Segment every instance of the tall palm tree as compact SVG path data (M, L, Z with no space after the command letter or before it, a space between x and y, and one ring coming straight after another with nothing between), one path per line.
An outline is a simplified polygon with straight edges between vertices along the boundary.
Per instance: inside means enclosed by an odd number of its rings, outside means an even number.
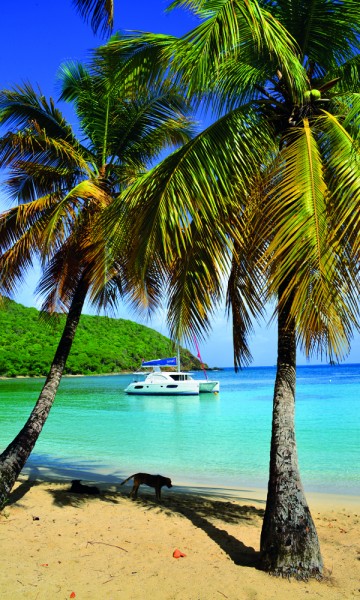
M348 351L353 331L359 328L359 186L359 28L357 0L277 0L175 0L170 7L190 7L202 20L201 24L182 38L143 34L109 42L107 53L127 57L129 66L144 65L149 69L144 81L153 81L169 71L199 108L211 108L218 120L144 176L125 193L130 218L140 205L144 208L131 237L137 240L137 252L130 258L134 269L145 278L155 252L161 255L167 278L169 328L175 338L190 337L193 330L199 335L211 327L211 313L226 289L227 307L233 318L234 362L237 368L251 359L248 339L254 319L259 318L267 301L275 300L278 329L278 358L274 394L269 483L265 516L261 536L261 567L274 574L304 578L322 576L323 566L316 530L304 494L299 474L294 425L297 344L310 356L319 353L333 360L341 359ZM116 203L106 210L108 223L114 223ZM120 225L114 224L111 233L116 238ZM139 247L144 258L139 264Z
M81 141L74 133L52 101L48 102L29 85L2 91L0 95L0 117L2 125L12 127L0 140L0 165L8 170L7 184L11 196L18 204L0 216L0 292L11 296L36 256L41 260L42 272L38 290L45 299L42 309L47 313L67 311L66 324L47 378L35 407L23 428L0 456L0 506L4 503L39 436L55 397L86 298L98 308L116 306L118 297L131 300L136 307L144 301L150 308L158 300L159 284L149 271L146 296L140 294L133 276L127 266L127 254L133 241L125 236L115 258L104 234L96 225L104 208L110 205L117 195L147 169L149 161L154 161L165 147L181 144L188 140L191 126L186 116L187 108L181 97L165 83L132 98L125 95L126 79L121 72L120 64L98 55L89 68L79 64L67 64L61 70L62 99L73 102L79 122Z

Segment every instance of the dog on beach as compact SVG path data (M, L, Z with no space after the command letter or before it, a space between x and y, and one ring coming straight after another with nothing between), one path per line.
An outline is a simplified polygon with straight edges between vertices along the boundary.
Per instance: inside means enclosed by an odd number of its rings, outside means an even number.
M87 494L92 495L96 495L100 494L100 491L98 487L85 485L81 483L81 480L72 480L72 485L69 491L75 493Z
M155 488L155 496L157 501L161 501L161 489L163 486L172 487L171 479L167 477L160 475L153 475L145 473L137 473L132 475L122 482L121 485L123 485L132 478L134 480L133 487L130 493L130 497L131 497L135 500L137 497L139 486L142 484Z

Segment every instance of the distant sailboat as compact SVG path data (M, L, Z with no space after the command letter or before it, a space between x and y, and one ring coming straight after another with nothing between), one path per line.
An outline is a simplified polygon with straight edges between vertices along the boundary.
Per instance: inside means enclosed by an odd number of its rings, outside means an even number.
M124 391L128 394L135 395L196 395L207 392L219 392L219 381L211 381L207 378L203 380L194 379L191 374L180 370L180 357L172 357L170 358L156 359L149 361L143 361L141 367L152 368L152 372L142 371L133 373L134 379L127 387ZM160 367L170 367L177 366L177 371L162 371Z
M177 357L173 357L141 362L143 367L153 367L151 373L142 371L134 373L134 381L127 386L124 393L135 395L199 395L199 382L195 380L187 373L182 373L179 369L176 371L161 371L161 367L177 366Z

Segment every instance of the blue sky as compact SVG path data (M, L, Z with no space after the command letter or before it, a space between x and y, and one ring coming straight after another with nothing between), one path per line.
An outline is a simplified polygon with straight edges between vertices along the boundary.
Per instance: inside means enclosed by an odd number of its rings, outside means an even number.
M57 98L56 73L61 63L68 60L86 60L90 50L104 41L100 37L94 36L89 26L83 22L76 12L70 0L62 0L58 2L46 0L17 0L13 3L9 2L4 3L1 9L0 32L0 89L7 88L27 81L39 86L45 96ZM166 14L164 11L169 2L162 0L115 0L115 30L138 30L181 35L198 24L194 17L188 12L179 9ZM212 366L232 366L232 343L231 328L225 319L223 311L219 311L213 322L213 333L207 341L200 344L203 360ZM276 361L276 331L273 326L268 327L266 323L256 327L252 339L251 347L255 366L264 365L274 365ZM14 299L27 306L38 306L39 302L34 296L37 274L32 272ZM356 336L351 353L346 362L360 362L360 336ZM144 323L167 335L163 314L159 314L154 320ZM119 311L118 317L140 320L124 308ZM73 117L64 106L59 106L70 121ZM6 205L0 191L0 208L4 209ZM298 363L305 364L305 358L299 353ZM190 349L196 354L195 348Z

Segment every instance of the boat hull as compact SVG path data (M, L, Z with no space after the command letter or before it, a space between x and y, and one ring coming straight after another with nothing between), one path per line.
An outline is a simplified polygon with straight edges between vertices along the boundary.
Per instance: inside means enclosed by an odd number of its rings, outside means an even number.
M218 393L220 389L220 386L219 381L204 380L200 380L202 381L199 381L199 392L202 393Z
M153 371L149 373L139 372L134 373L135 378L124 390L126 394L137 395L155 395L178 396L188 396L199 395L199 393L215 393L219 391L219 381L203 379L203 380L194 379L190 373L178 371L161 371L159 367L155 366Z
M155 395L159 396L163 395L170 396L190 396L199 395L199 384L194 381L192 385L186 384L187 385L175 384L149 384L137 382L132 383L124 390L126 394L135 395Z

